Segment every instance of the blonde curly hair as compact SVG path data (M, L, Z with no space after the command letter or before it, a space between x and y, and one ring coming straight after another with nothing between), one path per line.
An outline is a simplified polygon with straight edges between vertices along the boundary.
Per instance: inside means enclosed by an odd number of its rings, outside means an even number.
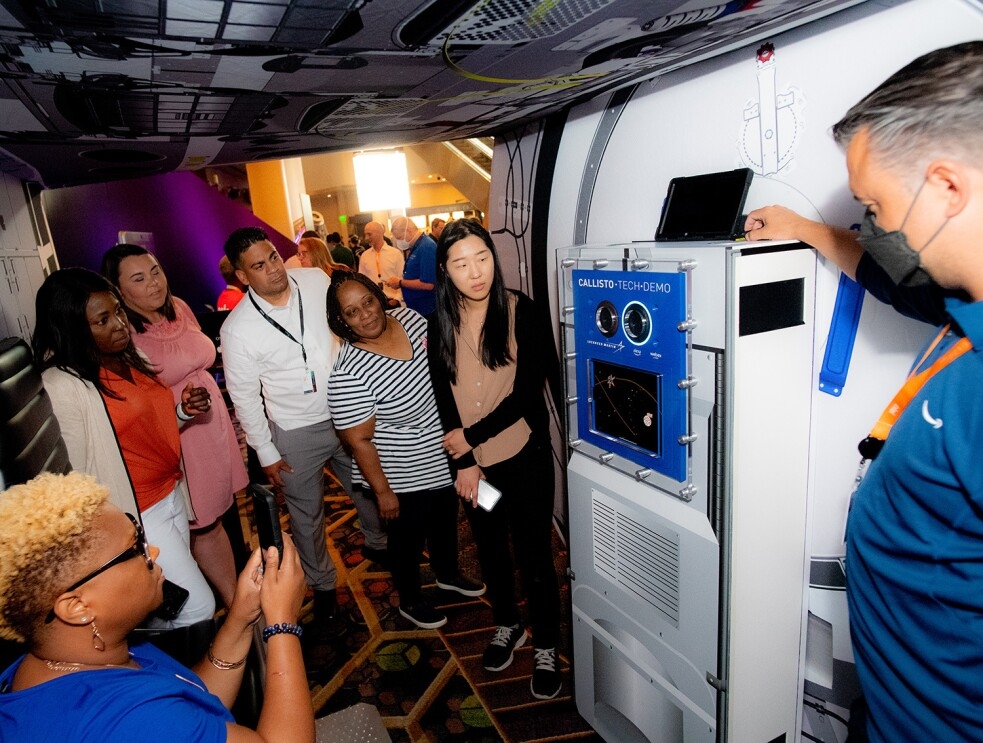
M109 491L89 475L73 472L66 475L44 473L24 484L14 486L0 494L0 638L18 641L31 641L56 599L79 575L78 560L93 543L94 535L90 528L97 511L109 498Z

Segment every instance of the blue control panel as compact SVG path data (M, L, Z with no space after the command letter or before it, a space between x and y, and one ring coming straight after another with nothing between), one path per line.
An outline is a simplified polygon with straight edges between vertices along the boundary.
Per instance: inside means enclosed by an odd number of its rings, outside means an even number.
M685 274L594 270L573 270L574 330L577 358L578 438L616 455L680 481L686 479L688 447L682 438L688 434L688 391L678 383L687 379L687 333L679 325L686 321Z

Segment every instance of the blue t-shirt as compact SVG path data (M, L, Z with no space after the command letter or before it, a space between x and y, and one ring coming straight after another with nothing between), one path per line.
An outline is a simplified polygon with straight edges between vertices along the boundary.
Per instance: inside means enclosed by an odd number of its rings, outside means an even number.
M37 686L14 692L8 691L23 657L0 674L0 740L4 743L39 743L43 741L70 741L74 743L171 743L179 742L222 743L227 740L227 723L235 721L230 712L217 697L208 692L198 676L150 644L141 644L129 650L142 669L112 668L68 673Z
M872 463L852 502L847 529L847 592L852 638L859 677L869 708L868 732L872 741L983 741L983 489L983 302L968 303L949 295L944 304L954 327L920 368L926 368L964 334L975 347L943 369L926 383L900 416L878 457Z
M429 284L434 285L436 281L436 243L427 235L421 234L414 243L404 266L403 279L417 279ZM431 314L435 309L435 290L422 290L403 287L402 292L403 299L406 305L425 317Z

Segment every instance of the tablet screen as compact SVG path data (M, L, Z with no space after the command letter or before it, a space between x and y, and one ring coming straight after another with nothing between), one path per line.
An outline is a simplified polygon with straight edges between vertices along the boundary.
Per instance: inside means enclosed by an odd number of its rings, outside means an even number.
M731 240L743 234L742 213L753 173L750 169L744 168L731 171L675 178L670 183L655 240L660 241Z

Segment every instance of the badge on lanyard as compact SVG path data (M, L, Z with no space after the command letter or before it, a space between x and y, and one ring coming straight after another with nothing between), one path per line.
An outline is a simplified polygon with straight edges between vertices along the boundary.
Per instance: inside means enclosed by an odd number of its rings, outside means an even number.
M303 299L298 286L294 280L288 277L296 288L300 326L300 340L296 339L292 334L272 318L257 304L250 291L248 295L257 312L276 330L299 346L304 364L308 364L306 349L304 345L304 318ZM306 365L301 389L304 394L312 393L317 391L315 372Z
M945 325L913 368L904 384L881 415L868 436L858 444L858 450L861 455L861 460L848 503L847 520L852 507L854 499L872 461L878 457L891 430L902 414L924 385L937 373L972 348L971 342L964 336L953 344L926 369L919 370L949 331L950 325ZM844 543L846 540L846 532L844 526Z
M306 394L312 393L317 391L316 378L313 370L309 369L305 371L304 378L303 393Z

